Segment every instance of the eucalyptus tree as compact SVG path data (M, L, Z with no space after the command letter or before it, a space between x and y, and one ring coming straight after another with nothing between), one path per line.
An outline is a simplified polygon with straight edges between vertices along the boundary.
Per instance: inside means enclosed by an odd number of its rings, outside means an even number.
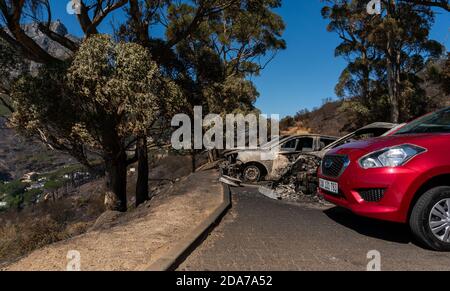
M99 27L110 15L126 12L126 21L118 27L114 27L115 37L126 42L137 43L148 50L165 78L169 78L176 83L187 100L187 106L178 110L192 113L193 106L202 104L208 112L229 112L236 110L248 111L254 109L253 105L258 95L256 88L247 77L258 74L280 49L284 49L286 45L282 37L284 26L281 17L274 12L281 4L281 0L187 0L183 1L165 0L79 0L80 7L76 16L83 35L81 39L87 40L101 32ZM80 49L80 42L52 30L52 7L49 0L0 0L0 38L4 41L22 58L42 65L44 70L51 68L56 73L75 57ZM152 136L152 131L142 132L134 142L136 146L136 156L133 160L139 162L137 197L146 197L148 176L147 138ZM60 58L47 51L25 32L24 25L33 22L43 34L69 52L67 59ZM59 84L63 87L68 78L62 78ZM227 106L218 106L222 102ZM38 114L42 119L46 115ZM40 136L43 132L34 132Z
M338 95L357 98L360 112L367 117L389 120L393 122L400 122L422 113L427 109L428 100L421 85L423 81L419 73L425 69L428 61L440 58L444 50L442 45L436 41L430 39L430 31L434 21L434 12L430 7L398 1L383 1L381 15L369 15L366 10L367 1L353 0L336 1L327 1L328 5L323 8L323 16L330 20L328 30L338 33L342 43L336 48L336 55L345 57L348 62L348 66L343 72L336 88Z
M107 36L98 35L89 38L82 43L72 62L66 64L42 67L37 75L26 75L19 80L11 92L15 110L10 121L16 128L25 134L36 135L37 132L42 141L56 149L67 152L90 168L87 152L93 152L103 159L106 169L106 195L105 202L109 210L125 211L127 207L126 189L127 167L133 161L127 157L127 149L139 137L148 133L149 125L160 120L163 112L176 106L182 98L176 84L162 76L157 65L152 59L147 49L137 44L129 43L115 43ZM147 197L136 197L143 201Z

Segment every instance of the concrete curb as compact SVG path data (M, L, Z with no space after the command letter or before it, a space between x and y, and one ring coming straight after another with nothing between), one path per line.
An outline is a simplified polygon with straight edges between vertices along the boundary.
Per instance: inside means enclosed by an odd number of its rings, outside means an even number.
M223 184L223 200L221 204L197 227L190 233L183 238L162 257L148 267L148 271L174 271L184 260L198 245L220 220L231 206L231 194L230 187Z

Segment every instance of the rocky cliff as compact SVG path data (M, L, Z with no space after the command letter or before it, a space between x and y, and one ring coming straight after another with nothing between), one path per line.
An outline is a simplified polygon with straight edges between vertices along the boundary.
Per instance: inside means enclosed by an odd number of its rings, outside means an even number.
M23 138L15 131L7 127L5 115L9 112L5 108L0 106L0 181L20 178L25 173L33 171L49 171L59 167L67 163L74 163L73 159L65 155L48 149L39 142ZM50 39L38 29L36 24L24 25L25 32L39 44L43 48L54 56L62 59L70 56L70 51ZM59 20L51 24L52 30L77 42L77 38L69 35L67 29ZM38 66L34 63L30 63L30 69L33 70Z

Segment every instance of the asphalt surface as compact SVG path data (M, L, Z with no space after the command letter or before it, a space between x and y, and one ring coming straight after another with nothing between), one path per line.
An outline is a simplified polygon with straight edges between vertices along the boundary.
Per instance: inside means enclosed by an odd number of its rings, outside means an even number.
M248 188L233 189L233 207L201 245L179 266L179 270L194 271L254 271L341 270L366 271L369 263L373 265L373 257L368 259L368 252L375 250L380 253L381 270L450 270L450 253L440 253L424 249L416 244L407 226L358 217L343 209L335 207L326 207L314 204L306 205L293 204L272 200L259 194L256 189Z

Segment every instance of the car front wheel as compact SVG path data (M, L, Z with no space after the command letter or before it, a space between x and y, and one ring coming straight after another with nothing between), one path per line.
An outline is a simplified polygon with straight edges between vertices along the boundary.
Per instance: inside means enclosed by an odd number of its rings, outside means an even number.
M262 172L260 168L256 165L246 165L243 171L243 176L245 181L248 182L253 183L260 182L260 181L262 177Z
M445 186L433 188L419 198L412 211L410 219L410 226L413 233L420 241L432 249L438 251L450 251L450 187Z

